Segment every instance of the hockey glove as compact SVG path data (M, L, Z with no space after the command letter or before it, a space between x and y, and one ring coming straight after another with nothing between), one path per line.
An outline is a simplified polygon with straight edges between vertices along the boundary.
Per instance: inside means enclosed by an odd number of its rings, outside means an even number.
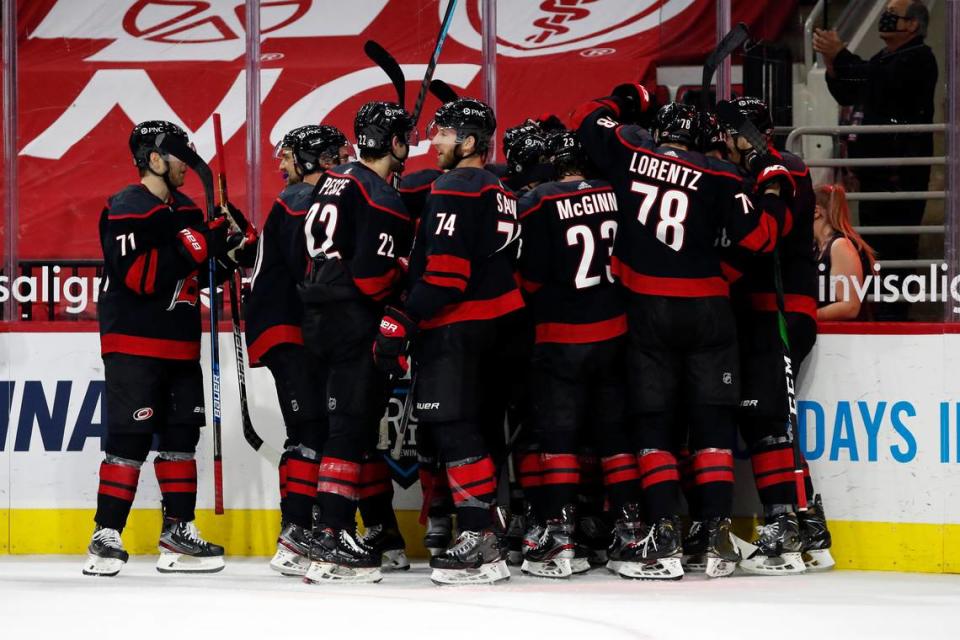
M402 310L388 305L380 322L379 331L373 346L373 355L374 361L379 370L386 374L395 378L402 378L409 369L409 361L408 356L411 346L411 342L417 331L417 324Z
M201 264L211 256L219 256L220 252L224 251L227 243L228 224L226 218L218 218L200 227L188 227L180 230L176 236L181 243L178 247L183 255L196 264Z
M647 113L651 104L651 97L648 91L639 83L626 83L618 85L614 88L611 95L616 99L621 111L619 120L624 123L639 123L642 118L643 114Z
M773 193L790 202L796 194L796 183L789 171L778 159L770 154L764 154L754 160L752 169L756 171L756 182L758 194Z

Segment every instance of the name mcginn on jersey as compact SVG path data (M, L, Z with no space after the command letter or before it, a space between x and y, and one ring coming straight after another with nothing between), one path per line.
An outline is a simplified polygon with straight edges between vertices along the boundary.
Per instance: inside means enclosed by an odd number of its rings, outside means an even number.
M612 192L602 192L583 194L579 199L565 198L557 201L557 210L560 220L566 220L575 217L579 217L600 212L617 212L617 206L616 195Z

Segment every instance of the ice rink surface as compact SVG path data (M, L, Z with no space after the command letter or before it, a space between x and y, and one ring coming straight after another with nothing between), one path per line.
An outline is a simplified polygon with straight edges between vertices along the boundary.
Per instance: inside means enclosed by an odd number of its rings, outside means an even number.
M598 569L565 582L523 577L515 567L510 582L484 587L437 587L428 581L429 568L419 563L409 572L387 574L379 585L309 585L271 572L265 559L228 559L226 570L216 575L164 576L155 571L153 557L134 557L117 578L93 578L80 575L82 557L6 557L0 560L0 639L146 638L223 640L287 638L381 640L400 637L433 640L540 638L686 640L745 639L919 639L960 638L960 576L839 571L788 578L738 577L708 581L702 576L690 576L671 584L627 581Z

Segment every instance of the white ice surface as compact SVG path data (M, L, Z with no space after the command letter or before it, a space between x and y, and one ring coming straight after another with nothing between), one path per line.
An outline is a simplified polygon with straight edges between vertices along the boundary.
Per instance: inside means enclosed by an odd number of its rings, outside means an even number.
M134 557L117 578L94 578L81 576L81 557L44 557L0 558L0 636L3 640L46 638L210 639L275 638L382 640L413 637L422 640L486 640L575 638L579 640L612 640L622 638L702 640L763 638L767 640L854 638L911 640L960 639L960 576L886 573L842 572L783 578L741 576L713 581L694 575L672 584L627 581L598 570L565 582L522 577L517 569L509 583L485 587L437 587L428 581L428 569L420 563L407 573L387 574L379 585L309 585L270 572L265 559L228 559L226 570L215 575L171 576L157 574L151 557Z

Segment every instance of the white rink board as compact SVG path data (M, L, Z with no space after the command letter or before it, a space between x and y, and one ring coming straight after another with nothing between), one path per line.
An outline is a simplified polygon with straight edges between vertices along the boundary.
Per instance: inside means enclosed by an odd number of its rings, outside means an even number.
M960 359L960 335L820 335L800 379L800 421L806 432L805 447L818 488L827 496L830 517L837 520L945 524L960 524L960 438L958 434L958 404L960 383L953 374ZM7 422L0 413L0 433L6 431L0 466L0 509L69 509L94 507L101 450L103 377L98 335L92 332L0 334L1 370L14 385ZM232 336L221 332L225 506L229 509L277 509L276 471L244 442L241 431ZM253 422L261 435L277 449L283 443L282 426L272 378L265 367L247 372ZM206 429L200 443L200 509L212 509L211 430ZM148 463L138 494L137 504L157 504L159 495ZM396 506L402 509L420 509L417 486L397 493ZM753 502L753 491L748 482L740 482L739 513L746 514ZM941 403L946 403L947 428L941 427ZM202 351L204 370L208 373L206 342Z

